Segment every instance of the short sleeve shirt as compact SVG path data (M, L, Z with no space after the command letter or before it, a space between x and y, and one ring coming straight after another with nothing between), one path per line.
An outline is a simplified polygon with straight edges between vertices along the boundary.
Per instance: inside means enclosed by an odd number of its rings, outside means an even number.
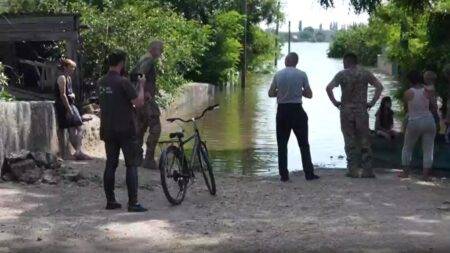
M113 137L116 134L120 134L123 136L135 136L137 132L136 116L134 107L131 100L136 99L138 95L136 90L129 80L123 77L118 73L111 71L98 81L98 93L101 112L100 119L101 119L100 134L102 139Z
M292 67L288 67L277 72L274 77L271 86L270 90L276 90L277 96L277 100L278 104L302 103L303 90L309 87L309 82L306 73L296 68Z
M340 86L342 92L341 103L344 105L367 106L368 86L371 80L375 79L372 73L368 71L358 67L353 69L347 69L343 70L336 74L332 81L335 87Z

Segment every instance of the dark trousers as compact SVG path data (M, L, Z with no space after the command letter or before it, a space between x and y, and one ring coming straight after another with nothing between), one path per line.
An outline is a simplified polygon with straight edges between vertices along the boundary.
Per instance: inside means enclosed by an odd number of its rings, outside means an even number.
M106 196L108 202L116 202L114 193L115 181L115 174L119 161L120 150L122 150L124 156L126 167L126 181L128 192L129 204L135 204L139 201L137 200L138 184L138 172L137 168L142 161L142 149L139 145L138 139L134 136L132 137L120 134L116 134L104 140L107 159L106 162L106 167L104 173L104 188Z
M292 129L297 138L301 153L302 163L304 172L307 176L313 174L313 165L311 159L310 148L308 140L308 117L301 104L279 104L278 107L276 121L277 140L278 148L278 155L279 173L282 178L289 178L289 172L287 166L287 156L288 152L287 147L288 142Z

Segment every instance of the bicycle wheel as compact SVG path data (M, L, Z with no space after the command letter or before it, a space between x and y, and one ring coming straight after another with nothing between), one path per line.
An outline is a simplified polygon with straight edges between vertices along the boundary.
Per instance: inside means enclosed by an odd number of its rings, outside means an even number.
M189 177L185 172L184 174L186 163L182 163L182 157L181 152L179 148L175 146L169 146L166 150L162 152L159 165L161 180L161 184L165 195L168 200L171 204L176 205L180 204L184 200L186 193L187 189L187 185L189 181Z
M209 158L208 151L205 143L203 142L202 141L200 146L199 153L199 160L201 171L203 175L205 182L206 185L211 195L215 195L216 193L216 187L215 180L212 167L210 163Z

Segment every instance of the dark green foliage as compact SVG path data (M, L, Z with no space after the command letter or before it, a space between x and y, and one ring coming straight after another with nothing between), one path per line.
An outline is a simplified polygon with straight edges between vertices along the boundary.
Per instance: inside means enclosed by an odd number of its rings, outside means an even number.
M338 31L335 35L334 39L330 45L328 53L328 57L335 58L342 58L346 52L351 52L355 53L358 57L360 62L364 65L376 65L377 56L382 50L381 44L375 43L370 43L377 39L374 32L373 34L370 29L367 25L359 25L351 27L347 30Z
M346 50L351 50L361 54L364 59L364 54L370 58L375 55L370 52L384 48L389 59L398 64L400 74L399 78L401 85L399 85L396 98L401 100L404 90L409 86L404 77L407 72L414 69L420 71L431 70L436 72L439 78L436 89L445 102L449 94L448 85L444 79L442 73L444 66L450 62L450 36L449 32L450 22L450 2L447 0L435 0L433 6L422 5L423 11L414 11L414 8L420 8L407 1L393 1L378 8L371 16L370 21L368 26L354 28L344 32L339 32L336 37L330 48L329 56L340 57Z
M178 12L183 14L185 18L198 20L205 24L210 22L219 12L236 11L244 15L244 0L159 0L161 4L163 4L174 9ZM269 24L278 20L282 19L283 15L279 6L277 0L247 0L248 20L251 24L258 24L263 21Z
M211 30L209 26L203 25L196 21L184 19L174 12L156 7L154 1L96 1L94 6L87 4L83 1L67 0L69 1L48 0L42 1L8 0L7 11L15 13L37 12L50 13L79 13L83 24L90 28L82 30L82 43L83 69L85 77L95 79L106 73L107 67L105 61L109 51L120 48L128 53L128 69L131 69L146 52L151 41L157 39L165 42L165 55L159 70L165 74L159 76L159 85L165 90L170 92L186 82L185 74L200 66L199 58L204 54L211 44L210 38Z
M200 68L196 73L192 73L195 79L199 79L205 82L221 84L231 80L240 60L240 55L242 50L242 46L240 42L244 29L243 24L244 16L234 11L217 14L212 23L213 29L213 36L214 44L201 59L202 64Z
M431 7L433 3L440 1L438 0L391 0L390 3L393 3L410 10L411 11L422 11L426 9ZM383 1L381 0L350 0L350 3L353 7L357 13L365 12L372 13L380 6ZM336 2L333 0L318 0L321 5L327 8L334 7Z

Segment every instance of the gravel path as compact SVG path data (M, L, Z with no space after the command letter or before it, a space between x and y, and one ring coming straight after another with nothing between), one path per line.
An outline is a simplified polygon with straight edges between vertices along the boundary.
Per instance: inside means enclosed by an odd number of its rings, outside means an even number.
M248 177L236 175L218 175L218 194L214 197L209 195L202 180L198 180L190 190L182 206L172 206L166 201L159 183L159 173L140 169L140 202L151 209L148 213L130 214L124 210L104 211L104 199L101 178L104 161L95 160L87 163L69 162L70 166L81 169L88 180L88 184L62 183L56 186L46 185L29 185L10 183L0 183L0 252L213 252L450 252L450 211L440 209L445 202L450 200L450 182L443 180L427 183L415 179L401 180L390 171L378 171L378 179L351 179L344 177L344 170L318 170L322 180L307 183L301 174L292 174L290 183L282 183L273 177ZM124 168L119 168L117 178L117 194L120 201L126 204L126 188L124 182Z

